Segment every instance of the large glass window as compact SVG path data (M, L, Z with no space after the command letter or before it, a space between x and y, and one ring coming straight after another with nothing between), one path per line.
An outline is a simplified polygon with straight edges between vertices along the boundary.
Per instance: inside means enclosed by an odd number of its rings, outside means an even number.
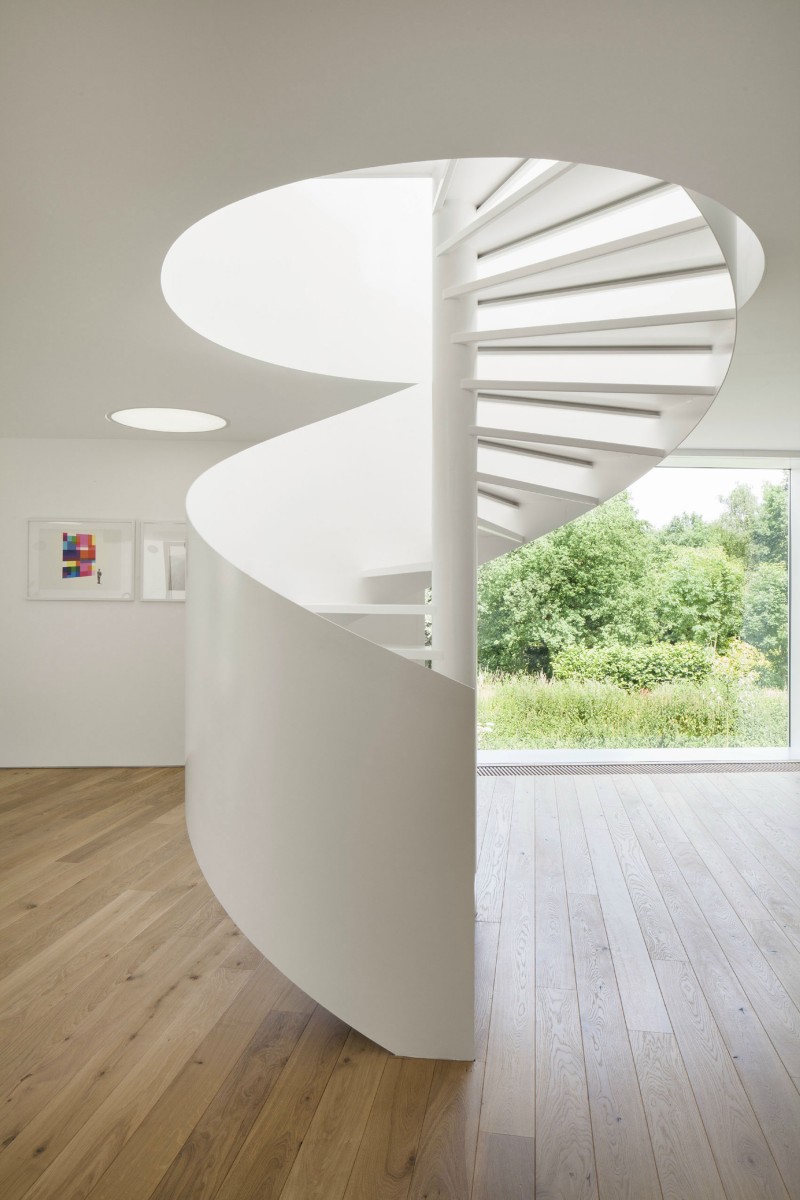
M788 668L788 555L789 471L747 468L660 468L593 512L481 568L479 586L479 747L483 749L786 747L789 739Z

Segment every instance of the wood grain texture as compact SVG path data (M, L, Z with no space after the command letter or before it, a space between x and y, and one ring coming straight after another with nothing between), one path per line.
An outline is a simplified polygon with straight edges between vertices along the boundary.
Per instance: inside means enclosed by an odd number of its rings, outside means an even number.
M610 1195L625 1200L660 1200L661 1193L614 969L598 897L569 895L587 1082L600 1196Z
M492 793L487 823L478 862L475 886L476 904L476 919L497 922L501 916L506 865L508 850L514 790L514 779L498 778Z
M683 1060L726 1193L730 1200L750 1200L755 1196L778 1200L786 1200L786 1188L695 976L687 964L662 961L656 967Z
M472 1200L529 1200L534 1195L533 1186L535 1171L535 1148L533 1139L511 1135L481 1133L478 1140Z
M559 818L553 777L537 777L535 785L535 913L536 985L540 987L575 988L575 981Z
M536 1193L543 1197L561 1197L565 1200L596 1200L598 1193L577 993L573 991L537 988L536 1097Z
M581 805L606 933L615 968L617 984L628 1028L669 1032L670 1027L641 927L614 847L593 779L584 776L579 790Z
M472 1063L438 1062L435 1068L408 1200L458 1200L471 1194L475 1163L481 1095L485 1065L478 1062Z
M510 850L500 931L486 1060L486 1071L480 1122L482 1131L533 1137L535 1122L534 1082L535 1064L534 901L534 804L529 789L521 789L515 797L512 826L512 845Z
M800 828L800 783L796 775L546 776L482 780L476 952L476 1063L394 1059L324 1010L259 955L223 912L196 868L185 834L178 769L0 771L0 1082L0 1194L4 1200L388 1200L552 1200L574 1196L616 1200L800 1200L798 1013L800 990L800 858L788 854ZM634 1006L640 1017L669 1028L637 1029Z
M345 1194L345 1200L407 1200L417 1156L434 1070L434 1062L427 1060L390 1058L385 1066Z
M725 1200L725 1194L697 1105L673 1034L632 1031L631 1043L664 1200L686 1200L695 1195L706 1200Z

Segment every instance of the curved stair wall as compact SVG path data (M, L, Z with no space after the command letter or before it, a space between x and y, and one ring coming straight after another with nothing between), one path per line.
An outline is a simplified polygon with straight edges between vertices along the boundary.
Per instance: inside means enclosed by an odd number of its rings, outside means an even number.
M187 501L191 532L192 587L188 606L187 821L197 859L219 901L258 948L316 1000L382 1045L403 1055L463 1059L473 1055L474 690L437 671L437 605L424 603L432 574L431 395L422 384L257 446L215 467L194 484ZM736 296L720 242L735 259L740 304L752 291L760 249L741 223L709 200L708 219L683 191L654 179L576 164L505 159L438 163L434 176L435 206L454 198L468 217L437 253L473 263L466 277L443 291L464 315L463 329L448 322L448 338L470 370L453 392L463 434L453 452L470 455L477 498L477 527L452 533L471 540L476 561L484 561L556 528L620 491L673 450L703 415L723 381L734 345ZM426 640L426 617L433 621L433 649Z

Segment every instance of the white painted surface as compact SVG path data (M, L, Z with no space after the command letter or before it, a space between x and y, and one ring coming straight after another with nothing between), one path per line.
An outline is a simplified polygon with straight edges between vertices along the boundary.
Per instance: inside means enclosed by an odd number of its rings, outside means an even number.
M4 549L0 610L0 660L3 664L0 691L0 766L172 765L184 762L184 605L178 603L33 601L26 598L28 518L83 517L155 520L183 519L185 493L195 477L237 446L172 440L111 442L98 440L2 439L0 443L0 537Z
M365 379L416 381L428 377L430 368L430 259L429 248L431 180L424 178L395 179L310 179L249 197L211 214L185 231L171 247L164 262L161 280L165 298L182 321L211 341L254 358L311 372Z
M473 1057L473 900L474 824L473 691L355 636L277 594L227 562L194 531L190 537L193 589L187 602L191 651L188 674L187 820L193 847L210 886L241 929L270 960L329 1010L396 1054L461 1059ZM202 498L215 472L194 487L188 506L195 522L203 528Z

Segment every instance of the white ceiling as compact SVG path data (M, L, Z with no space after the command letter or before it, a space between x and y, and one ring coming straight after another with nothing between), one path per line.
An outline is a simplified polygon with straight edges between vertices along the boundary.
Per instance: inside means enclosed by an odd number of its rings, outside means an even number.
M236 355L203 339L182 324L163 301L159 281L162 259L180 233L204 215L238 199L290 181L377 164L487 155L546 157L600 163L679 182L732 208L755 230L767 255L765 282L741 314L734 364L718 400L688 444L700 446L800 449L800 71L800 4L792 0L342 0L297 0L279 5L248 0L176 0L160 5L133 0L3 0L0 34L0 151L3 163L2 421L5 436L143 437L104 421L108 410L139 405L184 405L229 415L229 429L206 438L262 438L386 393L385 386L308 375Z

